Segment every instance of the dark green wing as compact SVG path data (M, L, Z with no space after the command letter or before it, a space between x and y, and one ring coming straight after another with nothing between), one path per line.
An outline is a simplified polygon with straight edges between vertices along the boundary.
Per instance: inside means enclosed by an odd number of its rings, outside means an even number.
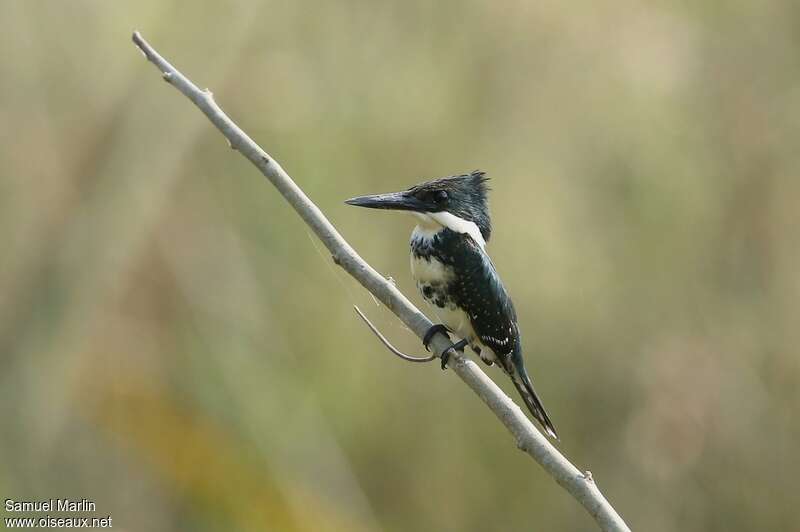
M511 371L511 355L520 348L520 336L514 306L490 258L480 246L469 236L455 233L443 235L445 252L438 258L453 268L455 275L449 286L450 295L456 304L468 314L473 328L480 341L494 352L501 360L506 371Z

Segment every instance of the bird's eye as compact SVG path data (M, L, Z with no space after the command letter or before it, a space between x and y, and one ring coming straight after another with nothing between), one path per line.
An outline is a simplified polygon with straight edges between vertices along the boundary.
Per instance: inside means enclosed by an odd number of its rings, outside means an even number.
M447 191L443 190L439 190L434 193L434 201L438 204L440 204L446 202L448 198L448 194Z

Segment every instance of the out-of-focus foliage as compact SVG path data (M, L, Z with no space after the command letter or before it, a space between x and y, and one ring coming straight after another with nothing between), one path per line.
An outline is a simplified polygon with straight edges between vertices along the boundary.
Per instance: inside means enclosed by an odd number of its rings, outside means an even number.
M784 2L353 2L224 2L200 7L194 2L3 2L0 8L0 371L0 493L11 498L87 497L122 530L592 530L593 524L576 503L522 453L480 401L450 373L398 361L383 349L350 310L358 303L403 350L421 351L418 341L335 265L279 196L136 51L128 38L134 27L200 85L212 88L220 104L291 173L365 258L419 302L409 279L406 242L413 222L403 215L354 209L341 202L352 195L403 188L419 180L480 168L491 174L495 233L488 247L517 304L533 377L562 437L561 449L582 468L590 469L609 498L637 531L797 530L800 424L800 179L800 3Z

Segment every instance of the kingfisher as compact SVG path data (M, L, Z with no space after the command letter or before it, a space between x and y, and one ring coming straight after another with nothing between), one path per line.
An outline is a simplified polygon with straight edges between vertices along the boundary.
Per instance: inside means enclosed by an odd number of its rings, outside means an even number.
M488 178L483 171L474 172L426 181L400 192L361 196L346 200L347 204L368 208L407 211L415 216L417 224L411 235L410 242L412 276L425 301L431 306L439 322L428 330L423 340L426 350L435 332L452 333L460 339L441 355L441 368L445 370L451 350L463 351L467 345L489 366L496 364L509 376L531 413L551 438L558 439L556 431L534 388L524 363L519 326L514 305L485 248L491 234L491 223L488 206Z

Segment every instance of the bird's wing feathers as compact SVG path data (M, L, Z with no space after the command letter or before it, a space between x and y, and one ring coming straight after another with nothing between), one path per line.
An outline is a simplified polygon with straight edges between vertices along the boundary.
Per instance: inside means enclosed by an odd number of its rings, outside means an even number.
M488 255L471 237L465 236L450 244L454 257L460 257L450 263L455 272L452 289L457 305L468 313L474 331L481 343L493 350L503 370L509 375L532 414L542 425L551 437L558 439L555 429L535 390L526 370L522 356L521 343L516 313L513 304Z
M474 331L481 343L492 349L501 361L505 370L511 371L512 355L519 347L520 338L516 313L512 302L489 257L481 247L469 237L463 237L453 244L454 255L460 258L451 264L455 271L453 293L457 305L468 313Z

